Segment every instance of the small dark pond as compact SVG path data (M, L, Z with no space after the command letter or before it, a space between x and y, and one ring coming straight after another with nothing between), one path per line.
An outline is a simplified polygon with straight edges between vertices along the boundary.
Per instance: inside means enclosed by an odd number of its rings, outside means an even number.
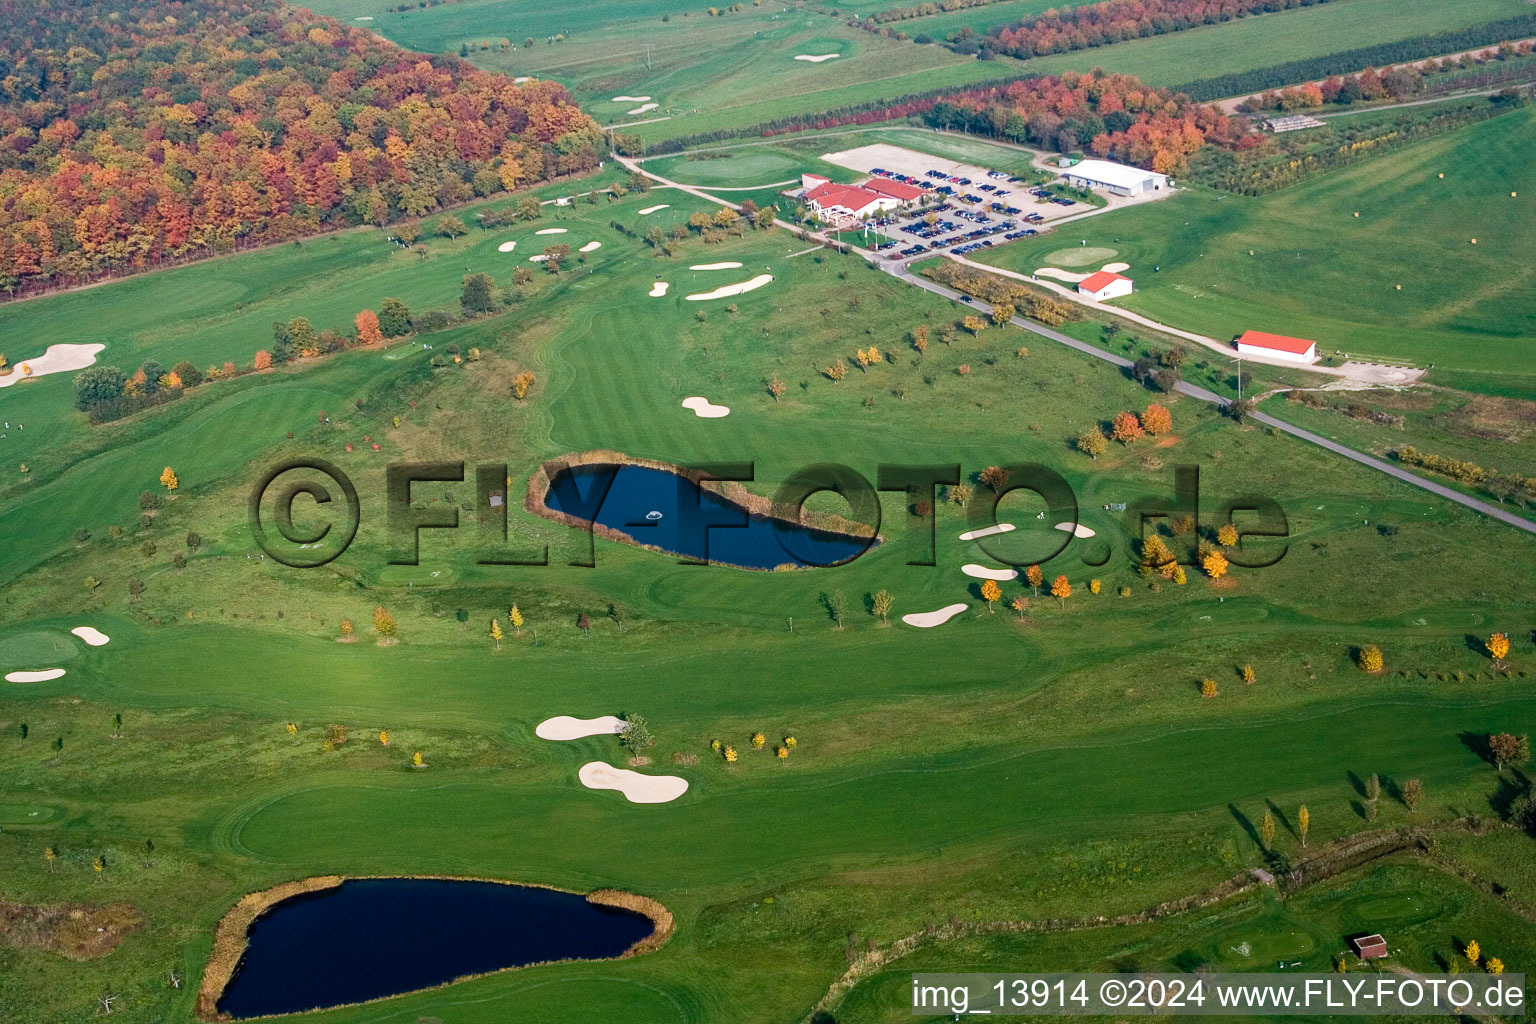
M757 515L673 472L638 465L588 465L562 470L554 477L544 500L548 507L593 522L593 505L598 505L594 521L642 543L688 558L753 569L770 569L787 564L829 566L854 559L877 542L871 539L814 529L781 519ZM601 490L611 478L606 494Z
M274 906L249 928L249 949L218 1003L218 1010L242 1019L360 1002L432 987L462 976L552 960L616 957L654 930L649 918L635 912L588 902L584 896L531 887L484 882L405 878L351 880L339 887L286 900Z

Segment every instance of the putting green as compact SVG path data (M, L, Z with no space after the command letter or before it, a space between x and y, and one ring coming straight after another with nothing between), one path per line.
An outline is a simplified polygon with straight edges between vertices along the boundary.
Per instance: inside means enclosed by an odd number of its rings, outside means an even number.
M1445 909L1442 904L1424 893L1400 890L1360 897L1349 902L1343 907L1343 915L1346 920L1357 920L1374 928L1385 925L1404 926L1430 920L1441 915Z
M48 630L33 630L13 634L0 638L0 667L6 670L46 668L75 657L79 652L78 644L65 633Z
M51 822L60 816L61 808L45 805L0 803L0 825L41 824Z
M1236 967L1248 967L1280 961L1293 961L1314 955L1317 949L1317 938L1309 932L1294 926L1279 925L1266 928L1248 924L1225 933L1215 939L1215 953L1220 960Z
M1105 262L1118 255L1118 250L1106 247L1081 246L1058 249L1048 254L1043 259L1042 266L1068 267L1096 266Z
M377 582L381 584L403 586L410 584L415 587L441 585L453 582L458 578L455 569L445 567L433 568L424 563L416 566L396 565L384 566L377 572Z

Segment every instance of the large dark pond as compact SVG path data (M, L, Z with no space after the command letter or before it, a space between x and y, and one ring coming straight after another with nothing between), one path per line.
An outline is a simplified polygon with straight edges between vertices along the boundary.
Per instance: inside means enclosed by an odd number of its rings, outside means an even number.
M749 513L742 507L670 471L641 466L586 465L559 471L544 499L547 507L593 522L592 506L601 500L594 520L641 543L690 558L752 569L770 569L785 565L834 565L855 558L876 543L871 539L809 528L793 522ZM603 485L611 478L606 494L602 494Z
M423 879L363 879L344 882L340 887L290 899L277 904L250 927L248 951L218 1004L218 1010L240 1018L286 1013L365 1001L431 987L467 975L552 960L616 957L654 930L650 919L635 912L588 902L584 896L538 888L482 882Z

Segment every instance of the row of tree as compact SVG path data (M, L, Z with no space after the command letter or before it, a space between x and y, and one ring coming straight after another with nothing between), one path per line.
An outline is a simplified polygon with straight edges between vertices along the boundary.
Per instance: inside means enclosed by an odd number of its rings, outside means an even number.
M1005 308L1053 327L1082 317L1074 304L1044 291L1033 289L1019 282L972 268L945 259L924 267L921 273L933 281L987 302L997 309ZM980 318L971 316L961 322L974 334L979 334L986 324ZM914 346L920 353L926 349L927 332L924 328L920 337L914 332Z
M1502 501L1508 500L1526 504L1536 503L1536 478L1486 468L1469 460L1458 460L1419 450L1410 445L1405 445L1391 453L1398 461L1433 472L1481 489Z
M1246 100L1239 108L1248 111L1280 110L1285 112L1319 107L1325 104L1347 105L1362 101L1387 100L1402 101L1419 93L1424 89L1426 69L1410 64L1376 70L1370 67L1354 76L1332 76L1320 82L1310 82L1264 93ZM1459 58L1447 58L1429 70L1448 72L1458 68L1471 67L1487 59L1463 53ZM1507 44L1510 56L1527 56L1536 50L1536 43L1527 40L1515 45ZM1529 74L1529 69L1520 68L1513 77Z
M34 289L350 224L386 222L593 167L606 147L600 129L555 82L515 83L450 57L432 60L402 50L367 31L266 0L202 0L194 13L175 0L0 0L0 288Z

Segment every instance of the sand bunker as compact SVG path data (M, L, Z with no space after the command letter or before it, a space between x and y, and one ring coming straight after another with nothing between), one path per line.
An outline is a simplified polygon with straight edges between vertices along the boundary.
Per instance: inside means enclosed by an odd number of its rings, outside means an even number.
M998 581L1007 581L1017 579L1019 575L1018 569L993 569L974 563L968 563L961 567L962 572L969 576L974 578Z
M535 232L538 235L551 235L567 233L568 229L556 227L539 230Z
M1095 531L1079 523L1064 522L1056 525L1054 529L1073 533L1076 538L1087 538L1095 536Z
M66 674L66 670L59 668L37 671L16 671L6 674L4 678L7 682L18 683L31 683L49 681L62 677Z
M69 630L72 634L78 637L90 646L95 647L103 646L109 642L110 638L105 634L93 627L87 626L80 626Z
M674 800L681 796L688 788L688 780L675 776L647 776L630 770L615 768L605 762L588 762L579 769L578 777L583 786L591 789L618 790L632 803L662 803Z
M652 287L649 293L649 297L661 297L666 295L669 287L669 282L655 282Z
M546 254L539 254L528 257L528 261L532 262L541 263L546 262L550 257Z
M648 101L652 98L648 95L644 96L632 96L622 95L611 98L613 102L634 102L639 103Z
M636 115L646 113L657 108L658 104L654 102L645 103L640 106L627 111L627 115Z
M590 252L600 248L602 243L594 240L587 243L578 249L579 252L584 253Z
M370 21L374 20L374 16L360 16L353 20L361 22Z
M919 628L931 628L943 624L956 615L966 610L969 606L964 603L955 603L944 607L935 611L922 613L911 613L903 616L902 621L907 624Z
M508 241L500 244L497 251L504 253L513 251L516 247L516 241Z
M738 295L752 291L765 285L773 280L772 275L766 273L758 275L747 281L719 287L709 292L692 294L685 297L691 301L709 300Z
M640 215L648 215L663 209L669 208L669 204L658 204L642 209L638 211Z
M682 407L693 410L699 418L722 418L730 414L730 409L726 406L713 404L705 398L697 396L693 396L684 399L681 403Z
M513 78L514 84L522 84L534 80L532 76L520 76Z
M973 531L964 532L959 535L959 540L968 541L1013 531L1017 528L1014 524L1004 523Z
M822 55L796 55L793 59L814 63L818 63L839 57L840 53L833 53Z
M534 733L540 738L555 741L572 740L597 735L616 735L622 731L625 723L619 717L609 715L586 719L562 715L550 718L538 724Z
M1035 276L1051 278L1071 283L1079 283L1092 275L1087 274L1070 272L1053 267L1044 267L1034 270Z
M1130 264L1123 262L1111 262L1102 266L1100 270L1112 273L1120 273L1130 269Z
M730 261L706 264L691 265L688 269L696 271L705 271L729 269L737 269L743 266L742 262Z
M83 369L92 365L96 360L96 355L106 348L104 344L57 344L49 346L42 356L18 361L13 372L0 378L0 389L21 381L57 373ZM31 372L24 372L23 367Z

